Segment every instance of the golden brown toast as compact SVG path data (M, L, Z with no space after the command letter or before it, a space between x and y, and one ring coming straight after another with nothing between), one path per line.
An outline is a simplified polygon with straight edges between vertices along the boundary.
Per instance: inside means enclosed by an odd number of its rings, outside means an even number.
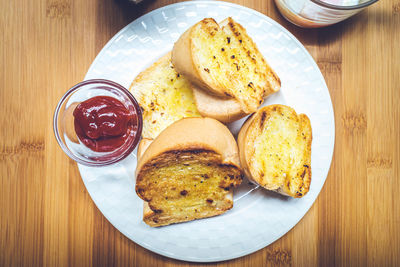
M138 101L143 111L143 127L142 136L145 138L155 139L161 131L174 122L185 117L199 117L201 116L196 107L190 83L182 76L177 73L171 63L171 53L167 53L152 65L137 76L130 87L130 91Z
M148 147L140 156L136 173L136 191L139 197L145 200L143 221L149 225L155 227L219 215L232 208L233 204L232 195L233 188L242 182L242 174L239 165L239 160L237 144L229 130L221 123L211 118L185 118L166 128Z
M170 217L166 219L164 217L163 221L159 219L157 213L152 210L149 205L145 200L143 203L143 220L148 224L154 226L159 226L164 225L165 221L174 220L187 221L197 219L193 217L188 218L187 215L182 213L179 218L174 218ZM149 139L143 138L139 144L137 155L139 159L143 154L147 148L153 140ZM215 204L221 206L226 206L228 209L233 203L233 197L232 190L231 187L225 197L225 199ZM200 218L206 217L210 217L205 214L203 214ZM157 221L157 223L154 222Z
M229 98L233 97L239 102L243 111L247 114L256 111L258 107L262 104L264 97L280 89L280 81L278 77L270 67L251 38L247 34L245 29L231 18L228 18L219 25L212 18L206 18L196 24L187 30L179 39L175 44L172 53L172 62L178 72L182 74L198 87L210 93L220 97Z
M302 114L297 114L292 108L282 105L271 105L260 109L246 121L239 132L238 141L241 165L246 175L249 179L267 189L275 191L279 193L297 198L304 196L309 190L311 179L311 153L312 131L310 121L306 115Z

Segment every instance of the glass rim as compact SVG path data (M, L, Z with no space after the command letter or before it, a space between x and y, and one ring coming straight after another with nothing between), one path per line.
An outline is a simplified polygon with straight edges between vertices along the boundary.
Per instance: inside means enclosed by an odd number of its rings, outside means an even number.
M321 6L332 9L339 10L351 10L363 8L368 6L378 1L380 0L373 0L367 1L363 3L357 5L345 6L341 6L327 3L320 0L309 0L312 2Z
M132 94L123 86L117 83L110 80L102 79L90 79L81 82L75 85L68 90L62 97L58 103L55 109L53 117L53 130L56 139L59 145L67 156L74 160L79 164L92 167L97 166L104 166L113 164L126 158L136 147L140 139L142 131L143 125L143 121L141 109L139 104ZM99 162L94 162L86 161L74 155L68 148L62 140L59 134L58 120L58 116L61 108L66 98L83 86L92 84L96 84L96 83L109 85L117 89L122 91L129 99L132 103L134 107L138 117L138 130L136 134L135 138L131 146L127 149L121 153L121 155L113 159Z

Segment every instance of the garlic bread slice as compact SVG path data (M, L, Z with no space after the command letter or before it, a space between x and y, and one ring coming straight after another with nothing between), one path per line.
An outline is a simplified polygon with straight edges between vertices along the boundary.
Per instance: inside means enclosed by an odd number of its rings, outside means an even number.
M161 226L219 215L232 208L233 204L232 192L234 187L238 186L242 180L242 174L239 164L238 148L234 138L226 126L216 120L209 118L185 118L167 127L145 150L141 149L136 172L136 191L139 197L145 201L143 215L144 222L153 227Z
M247 85L253 83L251 87L255 87L256 91L264 91L263 98L264 98L280 90L281 82L279 78L269 65L257 47L255 43L247 33L246 29L240 24L236 22L230 17L219 23L225 33L230 36L231 45L230 48L233 54L241 54L239 59L236 60L233 64L239 68L244 68L243 76L244 85L248 81ZM241 62L240 58L244 59Z
M292 108L282 105L271 105L260 109L245 122L240 131L238 137L238 141L241 165L247 177L254 182L269 190L275 191L279 193L297 198L304 196L309 190L311 179L311 153L312 131L310 121L306 115L302 114L297 114Z
M167 53L152 65L137 76L131 85L130 92L134 95L142 109L143 113L143 126L142 137L152 139L156 138L161 131L174 122L185 117L199 117L201 116L196 107L191 87L189 81L184 77L176 72L171 62L171 53Z
M231 18L228 18L221 23L222 27L216 23L214 19L206 18L196 24L187 30L179 39L175 44L172 53L172 61L178 72L184 75L193 83L197 86L217 96L226 98L233 97L239 102L243 111L248 114L256 111L258 107L262 104L264 97L280 89L280 81L278 77L271 69L253 41L248 35L243 27Z

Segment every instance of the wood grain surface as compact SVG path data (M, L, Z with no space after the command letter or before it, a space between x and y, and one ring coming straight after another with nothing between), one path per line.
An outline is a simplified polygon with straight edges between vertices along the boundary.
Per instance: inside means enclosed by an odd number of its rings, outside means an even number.
M57 102L69 87L81 81L95 56L112 36L134 19L156 8L175 2L168 0L146 0L139 6L130 5L124 0L1 0L0 30L0 55L1 64L0 77L0 216L0 266L188 266L192 264L157 255L133 243L112 226L97 209L87 192L74 162L67 157L57 145L52 128L52 115ZM283 237L266 248L247 256L215 265L228 266L400 266L400 52L400 0L383 0L345 22L323 29L301 29L284 20L271 0L236 0L235 2L266 14L283 25L303 43L319 65L328 85L334 106L336 125L336 139L334 157L328 178L316 202L299 224Z

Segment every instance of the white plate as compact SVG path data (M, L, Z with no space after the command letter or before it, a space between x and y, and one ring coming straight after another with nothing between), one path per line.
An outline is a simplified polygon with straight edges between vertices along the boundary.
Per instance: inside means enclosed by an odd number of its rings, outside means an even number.
M234 208L221 216L158 228L151 228L142 221L142 201L135 193L134 173L136 166L136 151L123 161L114 165L101 168L79 167L82 178L88 191L98 208L115 227L134 242L154 252L176 259L199 262L221 261L236 258L256 251L270 244L282 236L298 223L312 205L321 190L329 170L334 146L334 114L328 89L318 67L307 51L293 35L273 20L258 12L238 5L223 2L209 1L197 1L174 4L153 11L139 18L124 28L112 38L99 54L88 71L85 79L98 78L110 79L128 88L135 76L162 55L172 48L174 41L190 26L206 17L212 17L219 21L231 16L244 26L270 64L282 80L282 87L280 92L268 98L264 104L280 103L292 106L297 112L307 114L311 121L313 132L312 155L312 181L309 193L301 199L288 198L267 191L244 182L234 194ZM243 120L230 124L231 131L236 134Z

